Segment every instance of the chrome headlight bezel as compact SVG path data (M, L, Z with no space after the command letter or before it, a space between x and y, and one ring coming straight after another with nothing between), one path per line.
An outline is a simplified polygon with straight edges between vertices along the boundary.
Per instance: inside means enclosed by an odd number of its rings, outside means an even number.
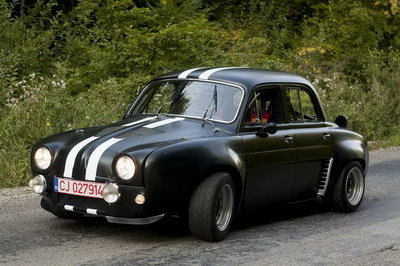
M136 171L136 165L135 160L131 157L127 155L122 155L115 160L115 165L114 169L117 176L122 180L127 181L132 180L135 175Z
M43 175L38 175L31 179L28 184L36 193L41 194L47 189L47 182Z
M119 188L117 184L113 183L107 183L104 187L102 192L102 196L105 201L110 204L112 204L118 201L121 195L119 191Z
M36 167L41 170L47 170L51 166L53 158L53 155L50 149L45 146L39 146L41 147L37 148L33 156L33 160Z

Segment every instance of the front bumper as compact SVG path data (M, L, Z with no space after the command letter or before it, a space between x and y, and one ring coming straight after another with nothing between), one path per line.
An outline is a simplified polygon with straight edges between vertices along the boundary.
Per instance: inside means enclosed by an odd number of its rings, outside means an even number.
M110 204L101 199L65 194L54 192L54 177L45 177L48 185L46 190L42 195L42 207L48 211L54 213L59 210L68 211L91 215L104 216L110 223L137 224L146 224L153 223L164 217L165 211L155 207L153 201L147 196L145 204L140 205L135 202L135 197L139 194L146 195L146 189L142 187L123 185L118 185L121 196L117 202Z
M116 217L106 216L107 221L111 223L123 224L140 225L144 225L153 223L161 219L166 215L164 214L159 214L161 215L151 216L153 217L135 218L128 218Z

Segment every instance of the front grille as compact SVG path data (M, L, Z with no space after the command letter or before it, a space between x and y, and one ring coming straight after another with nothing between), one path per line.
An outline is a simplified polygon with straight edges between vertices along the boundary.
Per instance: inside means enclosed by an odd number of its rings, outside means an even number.
M101 210L104 211L107 209L108 205L103 199L99 199L72 195L58 193L58 204L59 206L70 205L79 207L79 209L84 209L88 208Z

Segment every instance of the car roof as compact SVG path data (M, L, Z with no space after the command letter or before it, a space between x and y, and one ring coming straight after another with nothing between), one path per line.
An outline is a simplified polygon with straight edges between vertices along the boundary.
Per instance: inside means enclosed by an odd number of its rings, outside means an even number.
M262 69L238 67L230 67L212 68L206 67L208 68L195 68L182 71L172 72L158 77L152 80L153 81L168 79L187 79L210 80L236 84L241 85L244 89L249 90L260 84L271 83L297 83L304 84L314 89L311 83L307 79L295 74L285 72L271 71Z

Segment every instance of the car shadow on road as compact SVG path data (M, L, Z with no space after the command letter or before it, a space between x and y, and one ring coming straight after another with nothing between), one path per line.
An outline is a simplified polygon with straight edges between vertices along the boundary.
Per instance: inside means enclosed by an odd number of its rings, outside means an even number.
M90 231L91 234L102 233L105 228L109 237L116 237L126 239L139 239L143 241L157 241L169 239L172 240L181 238L190 237L190 232L186 217L169 217L151 225L134 225L112 224L108 223L104 218L96 217L85 217L70 226L79 231ZM275 205L260 209L243 212L238 214L231 229L232 231L243 230L256 226L265 225L281 221L299 218L319 214L328 211L326 207L318 200L312 200L304 202L280 205Z
M330 211L330 209L323 205L320 199L315 199L307 201L288 204L283 204L273 205L260 209L242 212L237 215L231 228L231 231L240 230L257 226L264 225L286 220L294 219L298 219L303 217L310 216ZM179 236L190 235L190 230L187 224L187 219L176 219L171 218L147 227L150 230L154 230L162 234L169 234Z
M323 205L320 199L312 200L301 202L286 204L281 204L273 205L259 209L252 210L239 213L235 221L232 229L244 229L255 226L264 225L281 221L300 218L314 215L330 211L327 207Z

